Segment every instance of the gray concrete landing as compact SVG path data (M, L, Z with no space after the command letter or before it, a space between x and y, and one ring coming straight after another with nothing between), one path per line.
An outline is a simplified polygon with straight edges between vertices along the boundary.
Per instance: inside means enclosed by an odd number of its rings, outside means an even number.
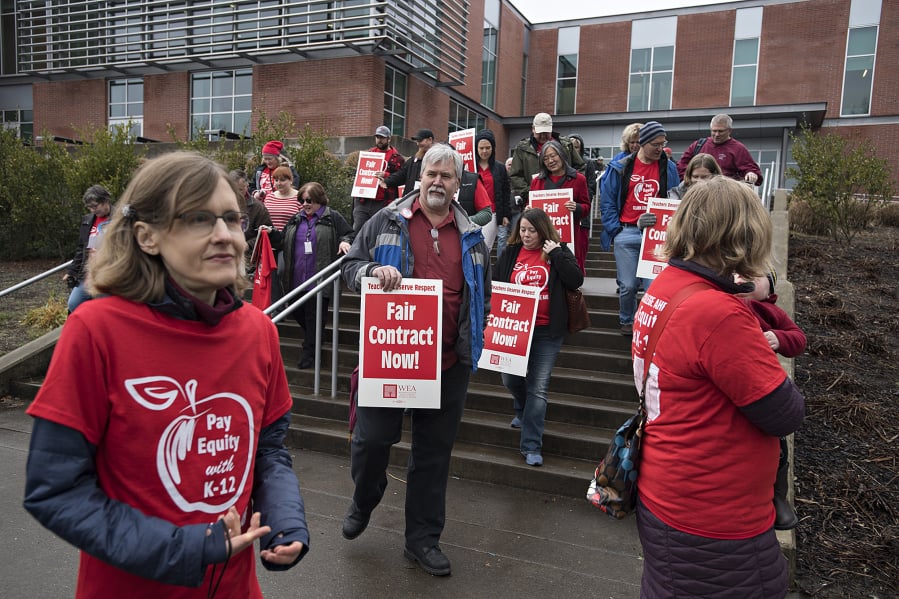
M403 556L404 470L391 468L387 492L365 533L353 541L343 540L339 529L352 492L348 459L312 452L298 452L293 456L306 503L311 549L300 565L287 572L271 573L258 566L263 593L269 598L418 598L597 597L617 599L638 598L642 563L634 518L615 523L582 499L575 499L456 479L449 480L446 525L441 544L453 567L452 577L436 579L410 564ZM2 597L47 598L73 597L78 561L77 551L42 527L21 508L24 486L24 474L31 424L22 407L0 409L0 501L7 508L1 511ZM613 551L605 548L612 537L621 539Z

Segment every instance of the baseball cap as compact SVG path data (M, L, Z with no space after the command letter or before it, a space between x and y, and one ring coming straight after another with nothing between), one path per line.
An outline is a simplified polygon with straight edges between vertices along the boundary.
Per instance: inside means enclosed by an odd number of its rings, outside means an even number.
M382 137L391 137L391 130L387 126L383 125L377 128L374 135Z
M533 124L534 133L551 133L553 129L552 117L546 113L539 113L534 117Z
M416 135L411 138L414 141L421 141L421 140L435 137L432 131L428 129L420 129L416 134Z

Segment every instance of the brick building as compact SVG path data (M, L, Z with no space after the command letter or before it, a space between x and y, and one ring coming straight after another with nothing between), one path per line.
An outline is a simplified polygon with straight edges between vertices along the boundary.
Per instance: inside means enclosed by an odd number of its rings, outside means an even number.
M181 137L205 135L214 140L226 132L252 135L256 109L272 117L283 110L342 141L340 148L347 152L369 145L374 127L385 122L397 136L407 138L421 127L431 128L440 139L456 129L488 127L496 131L500 156L529 132L533 114L551 112L559 133L581 133L592 156L609 158L618 148L621 129L630 122L657 119L665 125L675 157L695 139L707 135L710 117L723 111L734 117L734 136L746 144L776 186L790 186L783 173L790 160L790 135L801 123L862 138L889 161L899 182L899 3L876 0L743 0L724 4L538 24L529 23L508 0L111 0L40 2L13 0L0 4L0 113L5 126L17 128L25 138L43 133L72 139L83 127L128 124L139 141L170 140L169 129Z

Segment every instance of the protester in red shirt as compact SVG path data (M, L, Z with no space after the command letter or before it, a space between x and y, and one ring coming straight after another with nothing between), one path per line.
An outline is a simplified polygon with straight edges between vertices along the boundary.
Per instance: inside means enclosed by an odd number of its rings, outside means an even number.
M357 234L368 219L384 206L396 199L398 191L396 187L378 185L376 197L372 199L357 197L353 197L353 230ZM372 152L379 152L385 154L385 169L379 178L385 178L399 170L405 161L404 157L390 144L391 138L391 131L386 125L380 125L375 132L375 146L367 151Z
M804 418L804 397L785 373L761 332L756 317L737 294L751 289L733 282L734 273L750 279L765 274L771 253L772 226L767 212L749 186L720 176L694 185L681 203L667 229L665 251L670 262L646 292L637 310L632 339L634 381L641 386L647 372L645 397L646 423L643 430L637 522L644 558L641 596L659 598L698 596L723 599L733 597L783 597L787 590L788 568L774 532L773 490L780 437L798 430ZM697 283L700 288L677 306L659 335L654 355L645 355L647 342L660 313L678 291Z
M733 119L725 113L714 116L710 123L710 136L698 139L685 150L677 164L678 175L682 177L692 157L700 153L711 154L721 168L724 176L758 186L762 185L762 175L759 166L752 157L745 145L731 137L733 129Z
M586 178L569 165L565 158L565 154L560 143L554 140L550 140L543 144L539 153L540 165L538 173L531 182L530 190L573 189L573 199L565 204L575 223L575 234L574 253L581 271L585 274L585 263L588 244L589 228L582 226L581 220L590 214L590 201Z
M308 550L309 538L298 482L284 443L292 405L276 328L266 315L240 300L246 282L244 263L246 217L237 190L221 166L197 153L173 152L146 162L132 178L92 266L92 293L105 296L85 304L66 321L44 383L27 413L34 417L23 506L46 527L81 550L76 598L206 598L214 595L261 599L252 544L259 539L261 563L268 569L283 570L296 564ZM233 350L253 338L252 352Z
M503 383L513 396L514 417L510 426L521 429L520 450L529 466L543 465L542 446L550 376L562 344L567 333L568 315L566 291L580 288L584 278L571 251L559 242L559 233L543 210L531 208L522 213L517 230L511 233L507 249L497 261L493 280L540 287L536 321L533 329L526 376L502 374Z

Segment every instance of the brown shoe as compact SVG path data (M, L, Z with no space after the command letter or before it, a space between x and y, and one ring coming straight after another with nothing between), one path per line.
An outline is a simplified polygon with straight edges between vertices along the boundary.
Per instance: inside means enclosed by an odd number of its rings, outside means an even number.
M631 324L623 324L625 325L621 325L620 331L623 336L631 336L633 333L633 325Z

